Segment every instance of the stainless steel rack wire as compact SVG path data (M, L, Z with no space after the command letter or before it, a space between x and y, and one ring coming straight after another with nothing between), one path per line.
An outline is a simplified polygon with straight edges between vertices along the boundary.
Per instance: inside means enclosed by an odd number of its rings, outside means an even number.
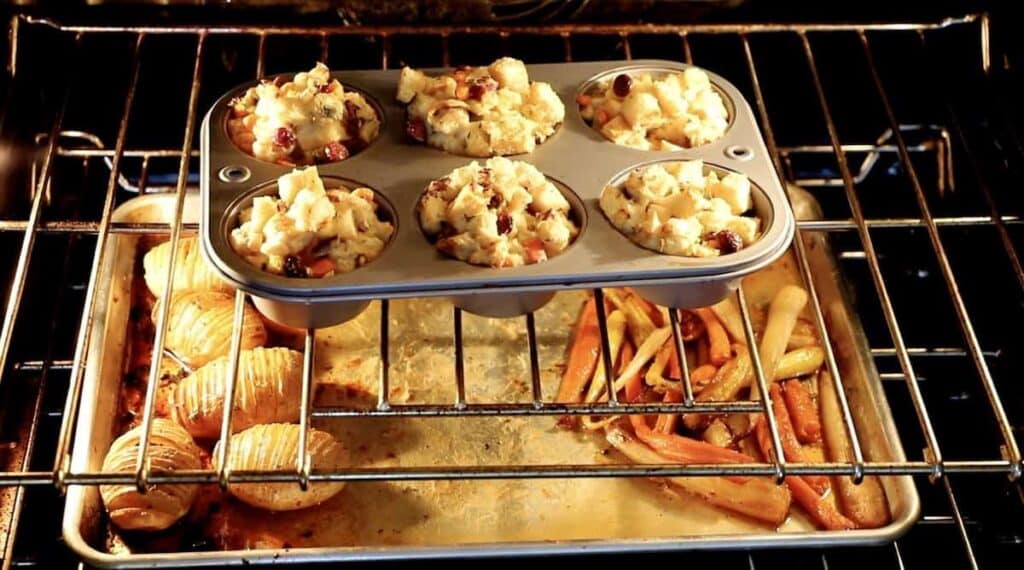
M39 28L71 38L77 48L89 38L114 34L131 38L131 69L113 147L106 147L98 137L65 126L66 110L84 79L71 72L47 133L39 137L26 216L0 220L0 235L22 235L0 332L0 386L22 371L67 372L69 379L54 450L36 449L34 432L19 440L0 475L0 487L16 487L15 509L7 533L16 531L24 490L31 486L134 484L141 488L163 482L217 483L284 480L305 487L311 481L711 475L762 475L781 480L789 474L922 475L943 486L953 512L946 522L955 523L973 564L971 541L948 476L954 474L1000 474L1016 482L1024 470L1020 446L985 350L961 290L963 279L950 262L944 228L983 227L994 229L1003 254L1000 258L1024 288L1024 273L1012 231L1022 220L1018 214L1002 212L970 142L955 104L945 99L946 123L908 127L896 113L875 44L891 35L914 38L929 61L936 57L935 37L950 32L969 37L981 74L991 70L990 20L984 13L935 22L858 24L569 25L498 27L386 27L344 26L320 28L274 27L77 26L20 15L11 20L7 88L20 81L19 52L32 48L22 37ZM439 39L441 65L461 63L452 41L462 36L497 36L504 50L517 37L544 37L560 42L563 60L573 61L576 37L598 37L617 42L625 59L633 58L636 37L674 38L685 61L699 64L692 44L700 38L726 37L739 42L751 97L776 168L785 177L809 187L839 188L849 213L799 223L793 248L825 351L853 451L853 462L804 464L785 462L770 400L717 403L695 402L685 363L683 369L684 402L676 404L629 404L618 401L609 385L609 402L571 405L552 402L542 394L533 315L524 317L530 351L532 398L528 403L466 402L460 310L454 309L455 400L449 404L402 404L389 401L388 302L381 302L379 401L370 409L313 406L311 392L316 330L305 331L300 455L294 469L286 472L208 470L152 474L147 458L159 373L159 358L152 361L142 414L143 437L134 473L73 472L70 468L71 445L86 366L98 273L108 252L108 235L120 233L169 234L172 244L166 290L170 290L181 232L195 229L181 222L193 160L207 45L215 37L245 37L256 41L256 77L266 74L268 39L302 36L320 44L320 60L330 63L329 41L341 37L372 37L379 43L379 66L394 67L393 40L410 35ZM764 412L770 431L774 456L766 463L719 465L564 465L319 469L310 463L305 437L312 418L543 415L601 415L727 412ZM863 260L892 345L871 347L876 358L895 358L900 370L883 377L903 382L919 431L902 437L922 440L924 449L909 460L896 463L865 460L801 236L815 232L854 233L860 248L854 255ZM92 261L71 357L17 360L11 348L30 273L39 260L34 255L38 237L51 234L93 237ZM958 325L963 346L914 346L907 342L876 244L878 232L888 230L924 231ZM135 105L146 42L163 34L195 38L183 134L179 148L132 148L127 137L135 113L146 112ZM998 444L973 457L946 453L936 432L937 417L927 404L915 358L929 355L954 355L969 359L990 420L998 433ZM843 143L815 44L820 38L843 37L857 42L886 126L884 135L869 143ZM804 60L787 64L803 66L827 136L823 144L780 145L762 81L779 62L759 61L757 45L764 37L797 43ZM99 213L89 219L49 219L46 209L57 194L75 190L58 186L52 175L57 160L103 161L110 171ZM859 187L883 155L895 155L918 210L911 216L873 216L866 212ZM954 190L953 146L962 147L986 211L969 215L936 215L928 193L934 188L940 195ZM175 197L175 221L168 225L112 222L120 193L172 192ZM792 160L809 154L833 159L839 175L796 178ZM245 293L235 294L234 336L229 357L231 377L236 381ZM173 184L149 183L151 164L163 158L178 162ZM742 288L736 293L749 345L756 345L746 297ZM168 304L155 317L154 354L163 351ZM222 424L221 465L226 465L232 407L228 405ZM28 469L32 456L53 452L51 469ZM769 393L757 351L751 352L760 393ZM934 181L921 173L919 153L935 158ZM44 388L40 386L27 426L39 424ZM609 340L602 303L597 303L605 359ZM670 322L677 351L685 350L675 314ZM139 173L131 178L122 171L126 160L140 161ZM910 143L910 134L924 132L924 142ZM228 385L224 398L234 400L234 381ZM864 158L855 169L853 154Z

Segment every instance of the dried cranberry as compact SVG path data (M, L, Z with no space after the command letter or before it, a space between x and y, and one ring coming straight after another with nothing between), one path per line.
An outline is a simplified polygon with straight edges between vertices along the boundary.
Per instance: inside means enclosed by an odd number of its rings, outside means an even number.
M477 183L484 188L489 188L491 184L491 169L486 167L480 169L478 173L478 179Z
M468 99L478 100L482 100L483 96L488 92L496 90L498 86L496 81L488 77L484 77L474 81L470 84L468 94Z
M427 137L426 126L424 122L420 119L407 119L406 124L406 133L413 139L419 142L425 142Z
M447 176L443 178L431 181L428 187L428 192L435 194L439 194L444 192L448 189L450 180Z
M718 249L723 254L731 254L743 248L743 242L741 237L733 231L727 229L708 235L705 239L714 247Z
M344 125L346 132L350 138L358 138L361 128L363 124L363 120L358 115L358 106L350 101L345 101L345 110Z
M287 277L306 277L307 275L306 268L298 256L287 256L284 261L283 269L284 273Z
M498 214L497 221L497 230L499 235L504 235L509 234L512 230L513 224L510 215L506 212L502 212Z
M613 80L613 91L616 96L621 97L626 97L631 91L633 81L629 75L625 74L620 74Z
M500 194L495 193L491 197L488 203L488 207L492 209L497 209L502 203L502 198Z
M282 147L290 147L296 143L296 137L294 131L288 127L281 127L276 131L275 138L275 144Z
M329 163L346 159L350 155L349 150L345 145L340 142L332 142L324 147L324 156Z
M329 93L335 91L335 83L332 81L318 87L318 91L321 93Z

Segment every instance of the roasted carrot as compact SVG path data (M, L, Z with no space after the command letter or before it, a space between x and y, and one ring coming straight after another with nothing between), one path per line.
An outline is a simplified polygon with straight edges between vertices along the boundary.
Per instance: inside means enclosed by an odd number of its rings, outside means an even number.
M840 513L833 504L823 498L800 476L786 476L785 482L795 500L807 514L813 518L820 527L830 530L847 530L856 528L855 524ZM755 435L760 449L765 458L771 457L772 449L767 423L762 416L757 422L755 428Z
M720 477L698 477L673 477L666 480L673 486L698 497L717 507L727 509L773 525L781 524L788 515L791 498L789 491L785 488L763 479L752 479L742 482L738 482ZM649 465L663 463L665 459L638 441L620 427L614 426L607 430L606 438L613 446L634 463Z
M811 463L810 457L805 453L794 432L787 408L783 400L782 390L779 385L776 383L771 385L770 390L772 405L778 427L780 438L787 461L798 463ZM802 477L819 495L825 493L829 487L829 482L827 476L817 475L806 475Z
M816 407L804 383L800 380L793 379L783 383L783 394L797 439L802 443L816 443L821 441L821 425Z
M818 495L806 480L806 477L787 476L786 483L790 490L795 501L822 527L829 530L849 530L857 528L856 524L839 512L833 503Z
M694 389L700 389L707 385L710 381L714 379L718 371L718 367L711 364L704 364L691 372L690 377L691 383Z
M678 414L659 414L654 430L657 432L667 434L674 433L678 422ZM664 392L663 403L680 403L683 399L682 393L672 390Z
M698 440L674 434L666 434L653 431L648 425L644 417L633 415L630 420L637 437L665 458L682 463L751 463L756 462L751 457L728 448L723 448Z
M595 299L591 296L584 305L575 324L575 334L568 358L566 369L563 375L555 401L561 403L579 403L584 391L594 373L600 353L600 331L598 326Z
M721 323L713 311L707 308L699 308L694 310L705 326L709 344L709 356L711 363L720 366L730 359L732 354L728 336Z

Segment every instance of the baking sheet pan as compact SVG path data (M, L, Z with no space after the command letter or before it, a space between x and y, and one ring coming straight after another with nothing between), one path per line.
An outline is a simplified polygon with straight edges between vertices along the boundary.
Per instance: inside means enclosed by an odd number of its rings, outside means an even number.
M644 478L535 479L350 483L342 493L319 507L298 512L269 514L227 502L218 514L221 529L244 524L253 549L197 552L110 552L106 519L96 486L71 486L62 529L66 543L88 563L103 567L141 567L599 552L626 552L770 546L850 545L891 541L910 528L919 516L919 499L910 476L882 477L894 521L881 529L833 532L818 531L797 512L777 530L712 507ZM358 466L396 466L623 462L599 436L567 432L554 428L555 417L504 418L347 418L316 422L345 442ZM72 460L72 472L97 471L116 432L117 401L104 395L116 393L124 373L131 285L139 235L113 233L102 275ZM864 335L843 294L834 262L821 233L806 237L809 259L867 460L900 461L905 459ZM391 401L451 403L455 393L451 305L440 299L392 300L390 308ZM466 393L469 402L530 401L530 379L524 319L494 320L464 314ZM374 401L378 366L379 304L349 323L318 331L316 375L328 388L319 395L317 404L368 405ZM583 292L562 293L536 314L543 392L548 400L556 393L563 353ZM763 304L781 284L800 281L791 253L769 268L744 279L749 302ZM173 214L173 195L134 198L116 210L116 221L167 222ZM792 190L797 217L814 217L816 208L808 195ZM200 214L197 196L187 196L185 222L195 222Z

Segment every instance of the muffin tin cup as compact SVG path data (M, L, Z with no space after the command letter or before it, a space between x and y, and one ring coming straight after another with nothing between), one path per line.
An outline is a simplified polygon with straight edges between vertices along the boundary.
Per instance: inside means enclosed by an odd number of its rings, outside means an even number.
M455 155L410 141L404 133L405 106L394 99L400 70L335 72L331 75L366 95L383 113L381 133L369 147L344 161L317 166L322 176L353 180L376 190L395 210L396 231L389 246L376 260L354 271L321 279L292 279L263 272L234 253L228 241L230 212L240 197L290 171L290 167L266 162L243 153L228 139L226 127L230 101L254 83L243 85L224 95L204 118L201 135L202 244L208 260L226 280L257 298L265 308L272 302L283 306L270 318L295 326L326 326L355 316L359 303L374 299L434 296L448 297L465 310L491 316L517 316L538 308L558 289L626 285L636 286L650 299L669 306L686 307L713 303L728 294L741 278L783 255L795 232L793 216L748 103L733 85L713 73L707 72L732 113L725 137L700 147L678 151L640 151L609 142L582 120L575 102L576 95L599 76L624 72L681 72L687 64L655 60L627 62L584 62L527 66L531 80L549 82L567 107L565 119L553 136L529 153L507 157L529 162L554 181L579 211L583 228L570 248L544 262L513 268L487 268L446 257L423 235L415 211L426 184L478 158ZM714 258L691 258L661 254L636 245L607 221L597 201L604 186L622 179L631 169L654 162L700 159L717 169L737 171L749 177L755 192L755 212L763 221L761 238L737 253ZM445 70L423 70L434 75Z

